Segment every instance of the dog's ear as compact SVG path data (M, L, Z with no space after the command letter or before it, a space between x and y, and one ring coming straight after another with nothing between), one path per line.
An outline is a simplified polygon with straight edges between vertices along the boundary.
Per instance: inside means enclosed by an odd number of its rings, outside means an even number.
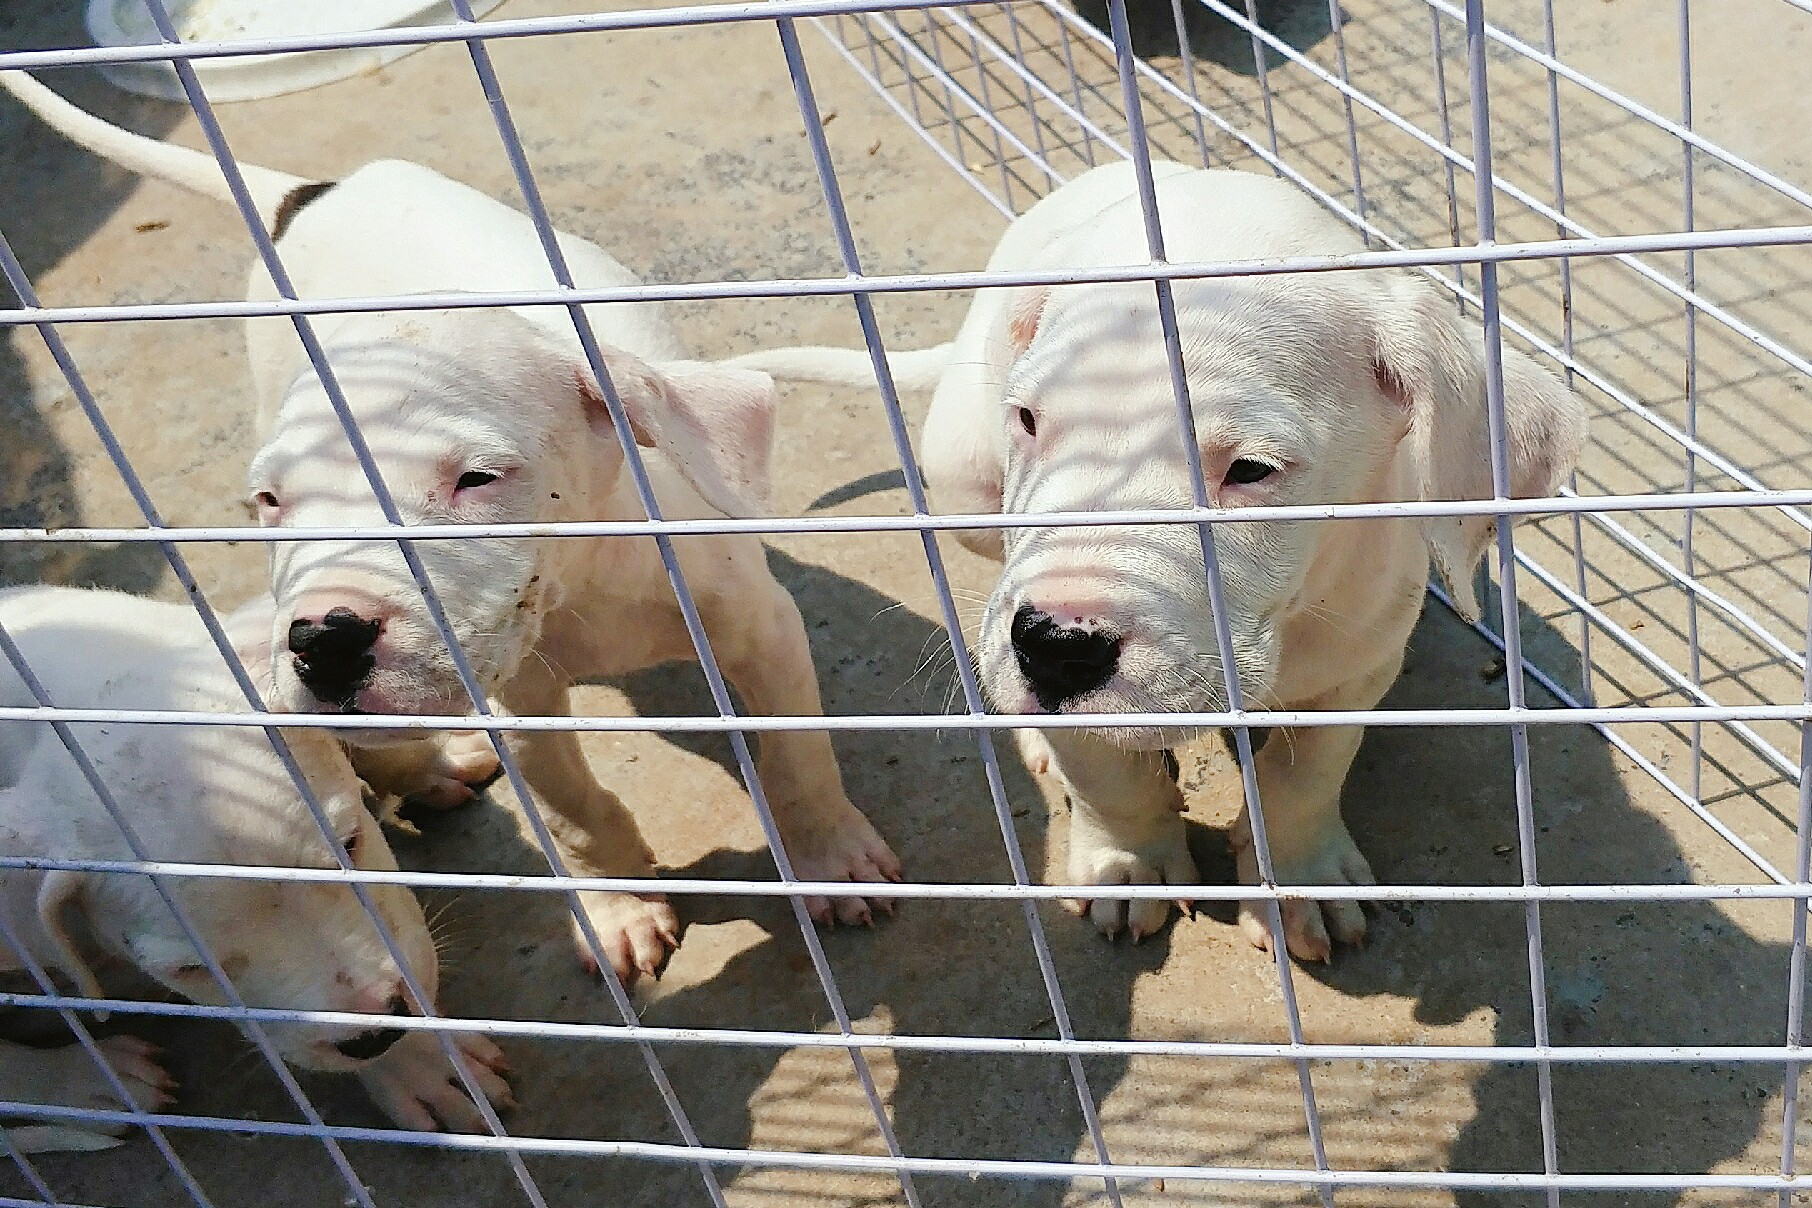
M609 370L638 445L661 449L710 506L732 517L758 516L769 511L776 397L773 381L766 373L718 364L679 361L654 367L636 358L620 354L609 359ZM602 392L589 370L578 370L579 390L592 422L609 423Z
M1430 501L1490 499L1493 491L1486 389L1485 350L1482 331L1461 326L1447 298L1417 279L1405 276L1394 282L1392 296L1375 323L1374 373L1381 392L1404 411L1406 448L1415 470L1417 498ZM1573 469L1587 431L1584 405L1554 376L1522 352L1503 349L1503 381L1511 497L1535 498L1553 495ZM1488 516L1426 518L1423 531L1435 566L1463 617L1476 621L1480 608L1473 586L1473 572L1495 533L1495 520Z
M1028 351L1039 330L1049 299L1050 289L1044 286L1032 286L1015 291L1008 307L1006 337L1010 360L1016 360Z
M76 985L82 995L92 998L105 997L98 980L78 949L67 927L69 912L82 908L87 886L88 874L66 870L55 870L46 874L38 890L36 905L40 924L56 954L59 967Z
M939 511L985 514L1002 512L1007 463L1007 448L1002 430L1005 420L986 412L972 413L965 407L940 406L942 385L925 422L919 450L928 488L934 493ZM1028 353L1044 321L1050 297L1050 287L1032 286L1011 290L1004 311L989 334L988 362L1004 369ZM971 551L999 562L1004 559L1004 533L997 529L956 529L951 536ZM971 372L969 366L954 366L946 380Z

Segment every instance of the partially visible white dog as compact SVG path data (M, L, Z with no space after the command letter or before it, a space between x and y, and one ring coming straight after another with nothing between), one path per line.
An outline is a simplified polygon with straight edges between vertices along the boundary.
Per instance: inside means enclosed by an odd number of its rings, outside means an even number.
M313 322L337 381L406 524L643 519L601 391L563 307L320 316ZM416 548L485 689L516 714L565 714L572 684L694 655L680 609L652 539L435 541ZM547 289L556 285L532 222L500 203L414 163L377 161L332 184L245 165L244 174L300 296L314 298ZM272 549L277 699L291 711L460 714L471 708L439 631L394 542L275 544ZM666 517L754 514L767 506L774 390L766 374L687 360L661 307L618 303L586 309ZM264 444L249 473L264 525L371 526L385 523L326 393L288 320L261 318L247 325ZM723 671L754 712L815 716L822 708L802 620L753 537L678 538L678 558ZM827 734L800 731L763 736L758 770L796 873L805 880L871 882L900 877L898 860L846 796ZM575 734L538 732L520 739L524 773L555 814L550 823L572 874L649 877L653 858L624 804L591 776ZM0 73L0 83L63 134L115 162L214 197L228 196L212 158L122 131L74 108L23 73ZM656 973L677 941L677 918L662 895L582 894L617 974ZM559 243L579 286L631 286L637 279L594 244L561 234ZM807 900L820 922L868 923L868 899ZM267 301L277 294L261 263L253 267L248 298ZM352 735L371 745L397 740L393 731Z
M1460 324L1446 296L1406 271L1342 271L1176 282L1173 293L1208 502L1219 507L1491 498L1483 338ZM1026 513L1185 508L1195 503L1153 286L1140 284L980 290L954 343L895 358L902 386L937 386L919 450L940 513ZM1198 533L1188 525L958 531L963 544L1006 563L975 644L986 690L1001 712L1029 714L1220 711L1227 703ZM1295 710L1360 710L1374 707L1398 675L1432 560L1465 616L1478 614L1471 576L1495 530L1490 517L1229 523L1214 532L1238 680L1250 706ZM1161 750L1189 734L1166 727L1023 731L1022 744L1035 770L1055 769L1073 802L1069 876L1078 884L1188 884L1198 876L1183 837L1182 798ZM1173 263L1336 255L1364 250L1349 228L1295 188L1270 177L1154 164L1163 233ZM1273 736L1257 756L1258 786L1278 883L1291 887L1373 883L1371 869L1340 818L1340 793L1363 730L1316 727ZM1150 262L1133 166L1126 162L1091 171L1042 200L1009 227L987 267L994 270L1083 269ZM1504 352L1510 490L1518 498L1550 496L1571 471L1586 432L1585 408L1526 355ZM1288 949L1300 958L1327 959L1334 940L1360 942L1366 922L1358 902L1287 901L1283 912ZM866 352L800 348L753 354L733 361L799 380L873 383ZM1170 903L1148 899L1131 904L1097 899L1087 912L1104 933L1150 934L1165 923ZM1257 883L1248 818L1234 833L1243 880ZM1241 921L1255 944L1270 943L1258 902L1245 904Z
M263 1025L284 1060L304 1069L355 1072L390 1119L407 1128L477 1130L483 1124L433 1035L383 1026L383 1016L421 1013L372 918L347 884L171 877L165 883L242 1000L251 1007L365 1013L378 1017L369 1028L295 1022ZM336 868L325 837L262 730L221 726L71 723L76 738L151 860L278 867ZM108 592L32 586L0 592L0 619L55 704L68 707L244 712L244 699L192 608ZM110 872L0 868L0 904L34 962L66 976L85 996L102 997L96 961L117 958L193 1002L222 1005L226 1000L187 934L147 876ZM0 722L0 853L60 860L129 861L135 858L126 837L47 723ZM290 729L284 737L356 868L396 870L382 830L363 804L361 783L343 749L325 730ZM0 1041L0 1095L15 1101L110 1107L113 1088L79 1047L42 1051ZM423 991L437 992L438 958L416 898L403 886L371 884L369 896ZM145 1043L120 1034L99 1042L115 1071L145 1109L166 1103L170 1084ZM269 598L236 612L228 622L237 650L268 692ZM455 1041L486 1096L502 1107L511 1101L501 1051L481 1036L464 1032ZM33 1149L90 1149L116 1143L99 1125L47 1124L12 1133L14 1142ZM9 664L0 659L0 705L27 708L37 702ZM0 944L0 972L26 968L20 952Z

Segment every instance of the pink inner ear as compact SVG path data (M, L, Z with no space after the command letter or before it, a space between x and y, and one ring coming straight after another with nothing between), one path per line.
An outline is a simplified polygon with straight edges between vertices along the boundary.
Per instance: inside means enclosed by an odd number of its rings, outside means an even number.
M1380 359L1373 359L1373 374L1377 385L1381 392L1397 404L1406 408L1410 406L1412 398L1410 389L1397 373Z
M1020 356L1027 351L1035 336L1044 311L1048 296L1048 289L1040 287L1022 291L1014 300L1009 312L1008 334L1014 358Z
M594 423L610 426L610 416L601 388L584 367L575 367L573 371L577 389L584 409ZM631 434L640 447L653 447L656 439L630 405L629 400L619 384L618 393L631 427Z
M575 386L587 415L595 422L609 422L608 410L600 388L586 369L581 366L575 366L572 371Z

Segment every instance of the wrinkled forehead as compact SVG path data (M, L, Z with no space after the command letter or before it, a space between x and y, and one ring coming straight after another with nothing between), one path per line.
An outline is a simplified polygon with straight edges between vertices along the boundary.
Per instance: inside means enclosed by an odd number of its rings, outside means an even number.
M1312 404L1335 394L1352 356L1323 307L1310 304L1267 279L1178 282L1175 291L1178 340L1194 427L1201 443L1304 445L1326 437L1325 409ZM1053 289L1030 349L1012 366L1006 385L1009 404L1035 406L1054 439L1086 438L1118 456L1152 455L1180 447L1182 430L1170 357L1155 292L1149 282L1124 285Z
M548 419L546 369L525 358L501 362L488 360L480 346L467 347L456 357L440 338L431 342L345 338L345 334L327 349L332 377L362 438L382 466L433 465L440 460L485 453L502 458L523 458L545 441ZM285 395L269 440L254 460L253 477L286 478L313 468L343 478L348 468L358 471L345 423L331 393L312 366L298 376Z

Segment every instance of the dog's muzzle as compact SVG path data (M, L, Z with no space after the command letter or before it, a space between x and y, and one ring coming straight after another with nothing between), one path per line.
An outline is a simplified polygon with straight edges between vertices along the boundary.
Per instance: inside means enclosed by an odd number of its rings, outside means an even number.
M372 650L382 630L382 622L364 618L344 607L334 607L319 622L298 618L290 623L287 640L298 678L315 696L342 709L352 710L354 699L376 665Z

